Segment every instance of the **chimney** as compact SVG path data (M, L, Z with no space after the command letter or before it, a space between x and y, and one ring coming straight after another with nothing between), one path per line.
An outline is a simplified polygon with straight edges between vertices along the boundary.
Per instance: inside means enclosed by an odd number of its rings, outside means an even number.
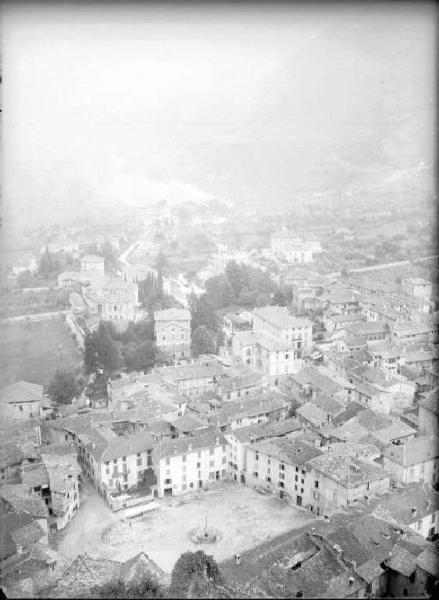
M349 586L352 586L353 585L355 581L354 577L350 576L348 580L349 582Z

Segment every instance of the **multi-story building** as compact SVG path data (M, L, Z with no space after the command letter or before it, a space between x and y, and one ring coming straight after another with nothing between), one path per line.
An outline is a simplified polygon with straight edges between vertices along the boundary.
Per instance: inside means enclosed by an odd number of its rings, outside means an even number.
M184 437L164 442L155 450L154 457L155 469L157 480L157 487L159 496L179 495L193 490L205 488L215 481L227 479L227 440L221 435L216 432L209 431L208 433L203 433L189 437Z
M404 292L413 297L418 298L429 299L432 294L432 282L426 280L422 278L406 278L401 280L401 286Z
M281 498L287 497L298 506L308 507L320 514L314 495L314 479L307 465L308 461L323 454L321 450L299 439L293 440L279 438L253 444L247 447L247 485L276 493Z
M402 483L407 484L414 482L424 482L434 485L439 481L439 453L438 438L430 436L421 436L409 440L404 443L397 445L391 445L382 450L383 458L383 465L391 474L392 480Z
M367 501L372 495L390 488L390 473L375 462L354 457L347 452L346 454L331 454L326 453L311 459L307 464L310 473L309 477L313 482L314 493L313 498L316 506L322 514L327 514L337 510L342 507L347 507L356 501Z
M410 528L419 535L425 538L434 536L438 530L439 526L439 493L435 491L431 486L415 484L411 484L410 486L395 490L377 506L375 512L379 517L384 518L397 524L405 528Z
M98 317L102 320L112 321L117 328L122 330L127 328L129 322L135 320L136 310L138 303L138 286L135 284L128 283L120 279L112 278L105 282L99 292L97 298Z
M275 253L284 256L290 263L305 263L312 262L313 258L313 250L314 244L310 242L305 242L290 232L284 230L275 233L271 235L271 250Z
M257 308L253 311L253 332L263 332L279 340L291 342L293 348L300 357L302 352L309 352L312 348L312 329L313 325L310 320L292 316L285 307L273 306Z
M220 378L216 387L216 395L224 402L230 402L238 400L255 392L263 390L267 387L267 378L262 374L251 372L247 373L241 373Z
M192 364L163 367L156 368L153 373L161 378L161 380L169 389L179 396L196 397L208 392L215 393L218 382L224 375L224 368L220 362L210 362L207 364Z
M191 320L190 312L186 309L176 309L163 310L154 312L154 329L157 348L163 352L171 356L176 360L186 359L190 359L190 336L191 330L190 326Z
M254 424L261 424L270 421L278 421L284 419L290 404L288 397L282 394L267 392L268 393L256 394L245 397L239 402L224 403L221 409L209 414L203 416L207 419L208 423L224 432L247 426Z
M81 265L81 272L88 272L90 271L97 274L104 275L105 271L105 261L104 257L100 256L92 255L86 255L81 257L80 261Z

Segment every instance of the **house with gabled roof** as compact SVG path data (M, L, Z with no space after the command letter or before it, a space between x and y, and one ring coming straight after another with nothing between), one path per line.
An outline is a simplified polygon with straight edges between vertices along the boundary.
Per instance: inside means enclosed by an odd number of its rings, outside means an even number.
M9 415L16 419L36 418L40 416L41 406L43 399L43 386L37 384L24 381L18 381L0 389L0 406Z

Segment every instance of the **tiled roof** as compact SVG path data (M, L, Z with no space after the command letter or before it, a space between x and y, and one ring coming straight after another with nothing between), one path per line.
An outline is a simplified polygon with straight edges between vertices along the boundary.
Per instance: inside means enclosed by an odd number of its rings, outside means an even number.
M63 574L60 579L48 595L51 598L77 598L86 597L95 586L99 586L117 578L120 576L121 563L115 561L104 559L94 559L85 554L78 556Z
M176 456L193 452L203 449L213 447L217 445L226 445L227 441L222 434L212 430L207 433L201 432L193 436L174 439L165 441L157 447L154 453L155 454L155 458L160 459L165 457Z
M284 438L278 438L253 444L251 449L265 455L275 457L279 460L290 464L303 465L312 459L322 456L322 451L315 447L298 439L293 440Z
M372 481L383 479L389 476L389 473L375 463L348 456L334 456L330 454L325 454L310 460L310 465L317 470L318 470L326 476L338 481L344 487L351 488Z
M4 484L0 489L0 497L12 506L14 510L26 513L34 517L42 517L44 518L48 516L48 511L44 502L38 494L28 492L28 486L24 484Z
M355 571L359 577L365 581L366 583L370 583L382 575L384 571L374 557L358 567L355 567Z
M353 417L360 412L364 410L364 406L358 402L352 401L347 406L345 410L334 417L332 421L333 425L341 425Z
M380 321L366 321L364 322L360 322L349 325L350 330L357 334L366 333L374 334L375 333L385 333L390 331L389 326L386 322Z
M392 423L387 427L385 427L376 431L372 430L370 432L371 436L379 442L382 446L386 446L392 443L392 441L401 438L410 436L414 436L417 430L412 428L399 419L395 418L393 423Z
M318 427L325 423L329 422L328 413L322 410L311 401L310 401L297 408L296 413L301 417L316 427Z
M238 418L253 417L262 414L273 412L284 408L289 405L289 399L285 395L272 392L267 392L257 395L248 395L239 402L235 402L225 403L220 411L212 414L208 416L208 422L214 425L222 426L227 424Z
M11 532L11 536L16 545L20 545L24 547L28 546L36 542L46 535L45 533L37 521L33 521L30 523L26 524L15 530Z
M30 524L34 521L29 514L17 511L8 512L0 501L0 529L1 533L0 554L0 559L5 559L16 554L16 544L12 536L13 533Z
M141 552L121 565L120 578L127 584L133 584L140 583L147 578L156 580L157 582L161 582L165 575L161 568L146 554Z
M25 402L33 402L37 401L41 402L43 395L43 386L36 384L23 381L19 381L5 387L0 390L0 402L4 403Z
M416 562L417 566L421 569L439 579L439 552L435 549L427 548L417 557Z
M383 455L387 457L391 461L406 466L415 465L439 457L439 452L438 439L434 437L424 436L411 439L399 445L393 445L382 450Z
M241 389L252 386L260 384L263 379L262 375L255 373L248 373L222 378L219 382L219 386L223 394L229 391Z
M21 479L22 483L26 485L30 488L32 488L43 485L48 485L49 481L47 471L45 465L40 463L41 464L33 464L27 465L21 469Z
M281 307L267 306L254 309L253 314L267 321L280 328L293 328L312 327L312 323L309 319L297 318L289 314L288 310Z
M100 461L108 461L125 456L133 455L153 448L153 439L150 433L145 431L141 431L132 435L119 437L113 441L109 442L107 446L100 456Z
M187 432L194 431L207 426L207 423L190 414L186 414L172 421L171 426L179 431L183 432Z
M166 381L176 381L192 379L218 377L224 373L224 367L219 363L215 364L202 365L198 364L192 364L175 366L161 367L156 369L156 372Z
M399 546L400 545L396 545L392 551L390 558L386 560L386 566L390 569L399 573L406 577L409 578L416 569L416 557L406 549Z
M397 539L399 539L399 533L390 524L383 520L369 515L365 515L348 525L349 530L358 538L363 548L371 553L374 558L379 564L384 560L390 556L390 553Z
M17 444L13 442L8 443L0 446L0 468L21 464L25 456L22 449Z
M360 566L370 560L373 556L371 553L362 547L357 537L346 527L343 526L337 528L328 534L326 539L333 548L337 548L337 546L342 549L344 559L355 562L356 566Z
M162 310L154 312L154 321L170 321L179 320L190 321L191 317L190 312L186 309L180 309L172 308L170 309Z
M398 521L404 525L409 525L439 510L439 493L435 491L429 486L416 484L404 489L394 491L389 497L383 500L380 504L384 511L389 513ZM412 509L417 511L413 514Z

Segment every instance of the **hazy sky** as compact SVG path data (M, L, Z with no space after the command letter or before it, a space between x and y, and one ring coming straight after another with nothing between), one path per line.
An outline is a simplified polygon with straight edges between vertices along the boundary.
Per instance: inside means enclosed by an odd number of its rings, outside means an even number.
M379 110L389 111L388 98L406 95L420 116L415 124L403 122L409 140L432 134L435 17L431 5L394 5L388 10L379 2L360 10L347 4L322 6L246 4L236 7L218 4L203 10L200 4L167 6L116 3L58 7L30 2L30 6L11 5L3 9L2 27L3 95L3 187L5 204L16 213L45 217L47 207L62 206L68 201L79 206L92 200L100 202L111 196L123 198L125 184L129 193L147 194L149 182L180 180L209 192L233 196L234 189L251 190L250 180L263 163L267 178L257 182L260 189L270 189L271 181L281 181L284 187L290 185L290 174L297 169L302 151L284 147L290 139L293 145L302 135L310 155L316 156L309 140L318 138L318 152L339 134L342 142L328 152L346 163L355 151L361 157L371 151L362 146L359 151L351 149L340 159L339 148L356 134L357 108L364 94L358 87L362 78L354 71L364 69L368 114L377 110L374 102L380 99ZM372 90L367 77L379 70L381 87ZM325 81L326 44L331 54L331 79ZM401 39L411 51L401 53ZM290 157L280 165L277 154ZM408 167L417 156L404 162ZM317 131L304 125L312 122Z

